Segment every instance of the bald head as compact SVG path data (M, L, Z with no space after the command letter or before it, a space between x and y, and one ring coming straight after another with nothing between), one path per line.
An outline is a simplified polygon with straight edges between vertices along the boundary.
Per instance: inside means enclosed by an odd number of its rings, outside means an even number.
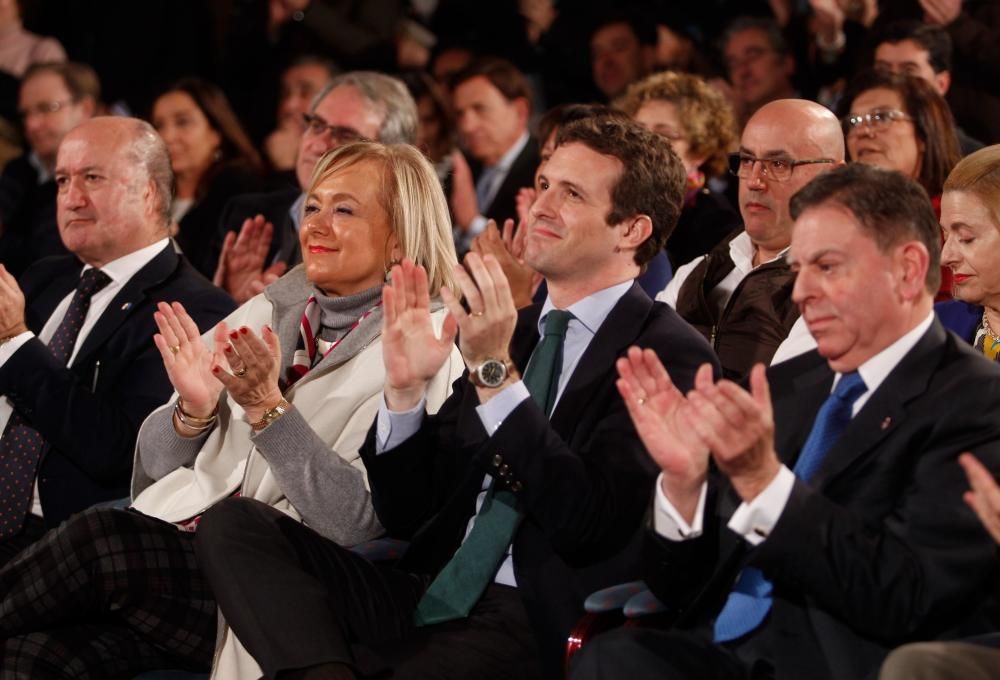
M795 99L782 99L765 104L748 121L741 136L740 155L762 159L781 159L793 165L791 176L781 181L767 175L761 163L754 163L751 175L741 178L739 190L740 208L746 231L763 256L762 262L776 255L790 245L792 222L789 211L790 198L816 176L844 163L845 145L838 118L825 107L810 101ZM804 161L824 161L813 163L801 163Z

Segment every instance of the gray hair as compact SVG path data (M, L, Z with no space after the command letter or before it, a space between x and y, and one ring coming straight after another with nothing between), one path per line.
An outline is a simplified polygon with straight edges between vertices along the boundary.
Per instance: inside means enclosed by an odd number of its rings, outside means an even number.
M170 208L175 192L175 179L166 145L158 133L148 122L137 119L129 119L132 125L131 140L125 151L131 164L145 172L145 179L152 181L156 189L156 213L164 227L170 226Z
M378 72L368 71L352 71L334 77L319 93L312 102L311 110L314 111L321 100L338 87L353 87L381 116L382 120L376 141L386 144L416 144L418 118L415 102L402 81Z

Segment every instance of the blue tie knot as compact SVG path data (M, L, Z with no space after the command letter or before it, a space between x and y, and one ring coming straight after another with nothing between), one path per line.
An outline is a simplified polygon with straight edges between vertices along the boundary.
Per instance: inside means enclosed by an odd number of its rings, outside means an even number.
M842 375L834 390L833 395L846 403L851 405L867 390L867 386L857 370Z

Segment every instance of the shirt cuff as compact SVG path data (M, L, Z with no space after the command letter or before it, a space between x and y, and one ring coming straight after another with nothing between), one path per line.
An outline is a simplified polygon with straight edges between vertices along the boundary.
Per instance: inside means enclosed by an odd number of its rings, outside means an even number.
M488 435L492 436L510 414L523 400L531 397L523 381L518 380L490 398L487 402L476 407L476 411Z
M477 215L472 220L467 231L463 232L457 226L454 230L454 237L459 250L464 251L470 248L472 240L486 229L487 222L487 218L481 215Z
M681 541L699 537L703 530L703 518L707 492L707 482L702 485L693 521L690 526L667 498L662 489L663 472L656 478L655 489L655 498L653 518L656 533L670 540Z
M30 331L26 331L15 336L10 340L0 346L0 366L4 365L13 355L19 349L27 342L36 336Z
M727 526L731 530L743 536L745 540L755 546L763 542L772 531L785 507L794 487L795 475L790 469L783 465L776 476L768 486L749 503L742 503L733 514Z
M389 410L383 393L379 406L376 423L376 453L379 454L396 447L405 441L419 430L424 417L426 405L426 397L422 397L418 404L410 410L399 412Z

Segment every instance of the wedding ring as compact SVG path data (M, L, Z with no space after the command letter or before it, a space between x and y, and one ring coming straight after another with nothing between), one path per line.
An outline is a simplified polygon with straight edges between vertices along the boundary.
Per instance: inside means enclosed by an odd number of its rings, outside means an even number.
M475 311L471 313L471 316L476 317L480 317L484 315L484 311Z
M637 402L640 406L645 404L645 397L639 397L637 400Z
M180 350L180 346L181 345L178 344L171 346L170 345L169 349L174 355L178 354Z
M244 366L234 371L234 375L239 378L243 378L246 374L248 369Z

